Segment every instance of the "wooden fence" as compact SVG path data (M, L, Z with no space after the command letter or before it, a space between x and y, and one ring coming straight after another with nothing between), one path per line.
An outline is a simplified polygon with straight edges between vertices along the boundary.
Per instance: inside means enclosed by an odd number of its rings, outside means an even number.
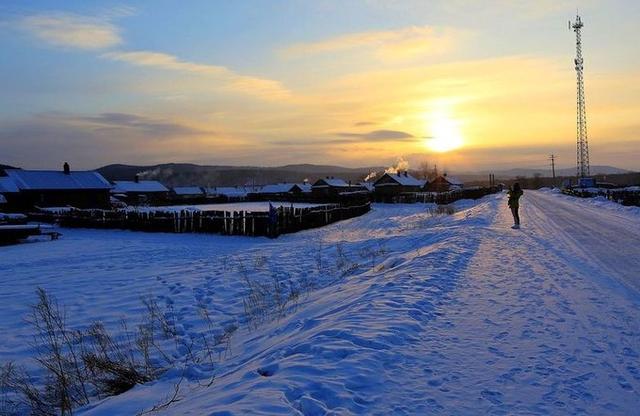
M456 190L445 192L428 192L406 193L395 196L391 199L391 203L414 203L418 202L423 203L435 203L441 205L449 204L462 199L478 199L490 194L496 193L500 191L500 188L496 187L480 187L476 188L472 188Z
M370 203L366 202L358 205L324 205L310 208L280 207L271 212L225 211L205 211L193 210L171 211L83 210L72 210L57 212L38 212L29 214L30 220L54 223L67 227L118 229L153 232L184 233L212 233L228 235L257 236L266 236L274 238L279 235L322 226L338 221L363 215L370 210Z

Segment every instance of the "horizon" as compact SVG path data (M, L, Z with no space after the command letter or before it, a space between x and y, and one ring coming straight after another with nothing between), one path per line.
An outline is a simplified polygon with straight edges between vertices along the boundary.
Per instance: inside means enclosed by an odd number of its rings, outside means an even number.
M26 168L58 168L65 160L78 169L92 169L110 164L153 165L175 160L192 164L273 167L294 164L311 164L364 167L391 166L401 157L414 169L424 160L456 173L520 168L543 169L551 152L558 157L559 170L575 166L575 38L565 21L574 19L576 2L491 2L482 6L460 2L380 2L266 3L217 4L199 0L181 8L144 1L131 2L126 6L106 0L90 4L74 0L61 5L49 0L0 5L0 73L7 82L0 112L1 162ZM618 42L632 35L640 6L630 1L605 2L594 0L577 2L585 27L582 34L591 163L637 171L640 158L638 127L640 58L631 43Z

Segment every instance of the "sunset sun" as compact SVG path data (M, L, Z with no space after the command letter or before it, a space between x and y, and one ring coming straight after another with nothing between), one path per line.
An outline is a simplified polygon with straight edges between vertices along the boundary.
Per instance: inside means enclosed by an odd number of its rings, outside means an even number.
M445 153L460 148L463 144L463 140L458 121L445 114L438 114L429 118L431 126L431 134L425 141L425 146L431 150L440 153Z

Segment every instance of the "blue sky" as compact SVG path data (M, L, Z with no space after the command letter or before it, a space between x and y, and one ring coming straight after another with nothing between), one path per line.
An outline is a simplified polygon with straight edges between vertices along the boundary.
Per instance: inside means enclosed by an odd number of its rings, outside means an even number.
M0 162L27 167L56 167L65 159L77 167L92 168L111 163L197 162L272 165L305 162L359 166L385 164L403 157L414 163L426 160L460 170L544 165L548 153L557 153L562 167L574 164L575 114L574 34L567 29L567 20L574 18L576 2L552 1L361 1L188 1L64 1L5 1L0 7L0 71L5 87L0 99ZM583 35L592 163L639 169L638 128L640 57L633 33L640 14L640 2L591 0L577 2L586 24Z

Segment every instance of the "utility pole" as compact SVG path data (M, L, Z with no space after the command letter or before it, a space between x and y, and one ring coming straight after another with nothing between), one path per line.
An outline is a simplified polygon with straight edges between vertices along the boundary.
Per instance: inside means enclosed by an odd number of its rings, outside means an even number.
M552 172L552 176L554 180L556 178L555 169L555 155L553 154L551 154L549 159L551 162Z
M574 60L577 79L577 175L578 179L590 177L590 172L589 154L588 145L584 86L583 65L584 61L582 55L581 30L584 25L577 13L575 22L573 24L569 20L569 30L573 29L576 34L576 56Z

